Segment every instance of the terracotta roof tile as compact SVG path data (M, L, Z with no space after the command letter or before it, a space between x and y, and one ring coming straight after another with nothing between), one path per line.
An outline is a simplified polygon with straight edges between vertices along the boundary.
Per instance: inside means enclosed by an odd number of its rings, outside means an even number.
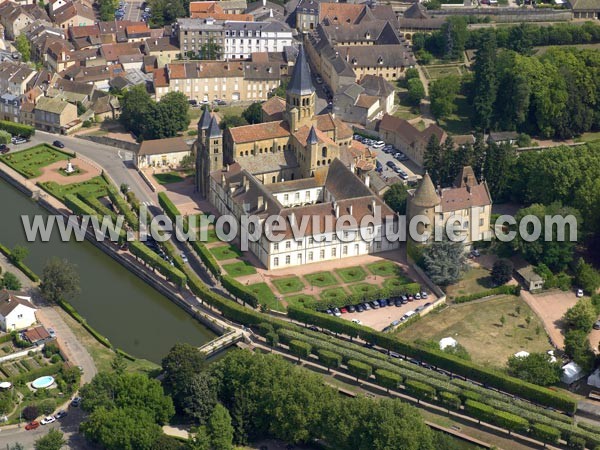
M228 130L232 137L235 143L240 143L257 141L269 139L288 137L290 134L289 128L287 123L283 121L278 122L270 122L250 125L232 128Z
M277 114L283 113L286 109L286 105L285 100L277 96L273 96L268 100L261 105L263 111L270 116Z

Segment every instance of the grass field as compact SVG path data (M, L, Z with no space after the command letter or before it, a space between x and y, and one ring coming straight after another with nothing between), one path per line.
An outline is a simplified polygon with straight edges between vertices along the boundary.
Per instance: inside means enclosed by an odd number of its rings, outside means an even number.
M273 280L272 282L280 293L284 295L289 293L298 292L304 289L304 283L298 277L292 276L294 277L290 277L279 279Z
M318 287L323 287L330 286L338 284L338 282L333 275L329 272L324 271L306 275L304 277L309 284Z
M348 287L354 295L355 294L361 295L368 294L374 292L375 292L380 289L379 286L373 285L374 284L362 283L357 283L359 284L349 285Z
M321 300L325 301L325 302L333 300L338 300L336 299L347 297L348 293L342 288L340 287L336 287L338 288L332 288L322 291L320 296Z
M285 309L273 293L266 283L262 282L247 286L247 290L248 289L258 295L261 304L265 304L270 309L281 311L285 311Z
M41 187L55 197L62 201L65 195L70 194L76 195L81 194L85 196L100 197L108 195L107 190L107 183L100 175L83 182L63 185L53 182L38 183Z
M394 116L399 117L403 119L408 120L416 118L420 116L418 109L410 105L407 99L407 90L403 88L396 88L397 96L397 100L396 104L397 108L393 114Z
M243 261L237 262L223 265L223 269L231 276L235 278L237 277L251 275L256 273L256 269L252 265L248 263Z
M471 294L474 294L492 288L492 281L490 277L490 271L481 267L470 267L468 271L464 274L463 279L456 284L452 285L447 288L447 294L449 298Z
M401 286L412 282L411 280L403 276L399 275L398 277L390 278L386 279L383 284L383 287L387 289L395 289L400 287Z
M400 267L393 263L389 261L383 261L379 262L371 263L366 266L371 274L384 277L387 277L401 273Z
M473 361L484 365L504 368L508 357L522 350L529 352L543 352L551 349L548 339L539 319L519 297L509 296L501 296L480 302L452 305L442 310L430 313L413 325L400 329L397 335L404 340L429 339L437 341L445 337L452 337L467 349ZM527 327L526 316L531 316L531 323ZM501 317L505 317L505 324L501 324ZM518 305L521 313L515 312Z
M70 156L46 144L41 144L25 150L14 152L0 156L1 160L12 168L28 178L35 178L41 175L41 168L49 165L57 161L63 160L67 160Z
M220 246L210 248L211 252L216 259L220 261L237 258L237 257L241 256L241 252L235 247L231 245L226 245Z
M305 307L304 303L307 301L312 302L316 300L314 296L313 295L303 294L296 294L298 295L293 295L286 297L285 296L285 301L290 305L300 307Z
M367 274L364 269L359 266L351 267L336 270L337 275L346 283L351 283L361 281L365 279Z
M435 80L449 76L462 76L463 73L462 64L455 65L433 66L422 66L424 73L428 80Z
M190 176L184 172L164 172L166 173L152 174L159 184L164 185L184 181L187 176Z

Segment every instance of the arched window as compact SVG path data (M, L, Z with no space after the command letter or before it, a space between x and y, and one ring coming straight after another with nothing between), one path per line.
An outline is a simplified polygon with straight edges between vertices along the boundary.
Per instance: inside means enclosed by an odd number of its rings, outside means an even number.
M272 183L276 183L276 176L272 176Z
M329 164L331 164L331 159L328 159L327 162Z
M320 160L317 161L317 166L320 166L321 164Z
M322 148L322 157L327 157L327 147L325 146L323 147Z

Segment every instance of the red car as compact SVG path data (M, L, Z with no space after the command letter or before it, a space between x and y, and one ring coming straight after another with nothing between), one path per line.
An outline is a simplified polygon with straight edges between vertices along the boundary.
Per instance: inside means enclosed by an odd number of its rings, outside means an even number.
M344 314L348 312L346 308L341 308L340 311L343 315Z
M33 421L29 423L25 426L26 431L27 430L33 430L37 429L40 425L40 423L36 421Z

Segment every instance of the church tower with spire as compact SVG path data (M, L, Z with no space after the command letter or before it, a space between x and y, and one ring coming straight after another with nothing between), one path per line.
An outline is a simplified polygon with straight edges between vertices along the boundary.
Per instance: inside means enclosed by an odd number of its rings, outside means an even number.
M288 85L286 95L286 116L291 132L294 132L304 125L310 124L312 119L315 114L315 108L316 94L314 86L312 82L311 73L303 44L299 49L299 53L295 63L291 78Z
M196 145L197 150L196 161L196 189L201 193L203 197L208 198L210 190L210 173L223 168L223 134L216 120L207 107L203 113L198 123L198 139Z

